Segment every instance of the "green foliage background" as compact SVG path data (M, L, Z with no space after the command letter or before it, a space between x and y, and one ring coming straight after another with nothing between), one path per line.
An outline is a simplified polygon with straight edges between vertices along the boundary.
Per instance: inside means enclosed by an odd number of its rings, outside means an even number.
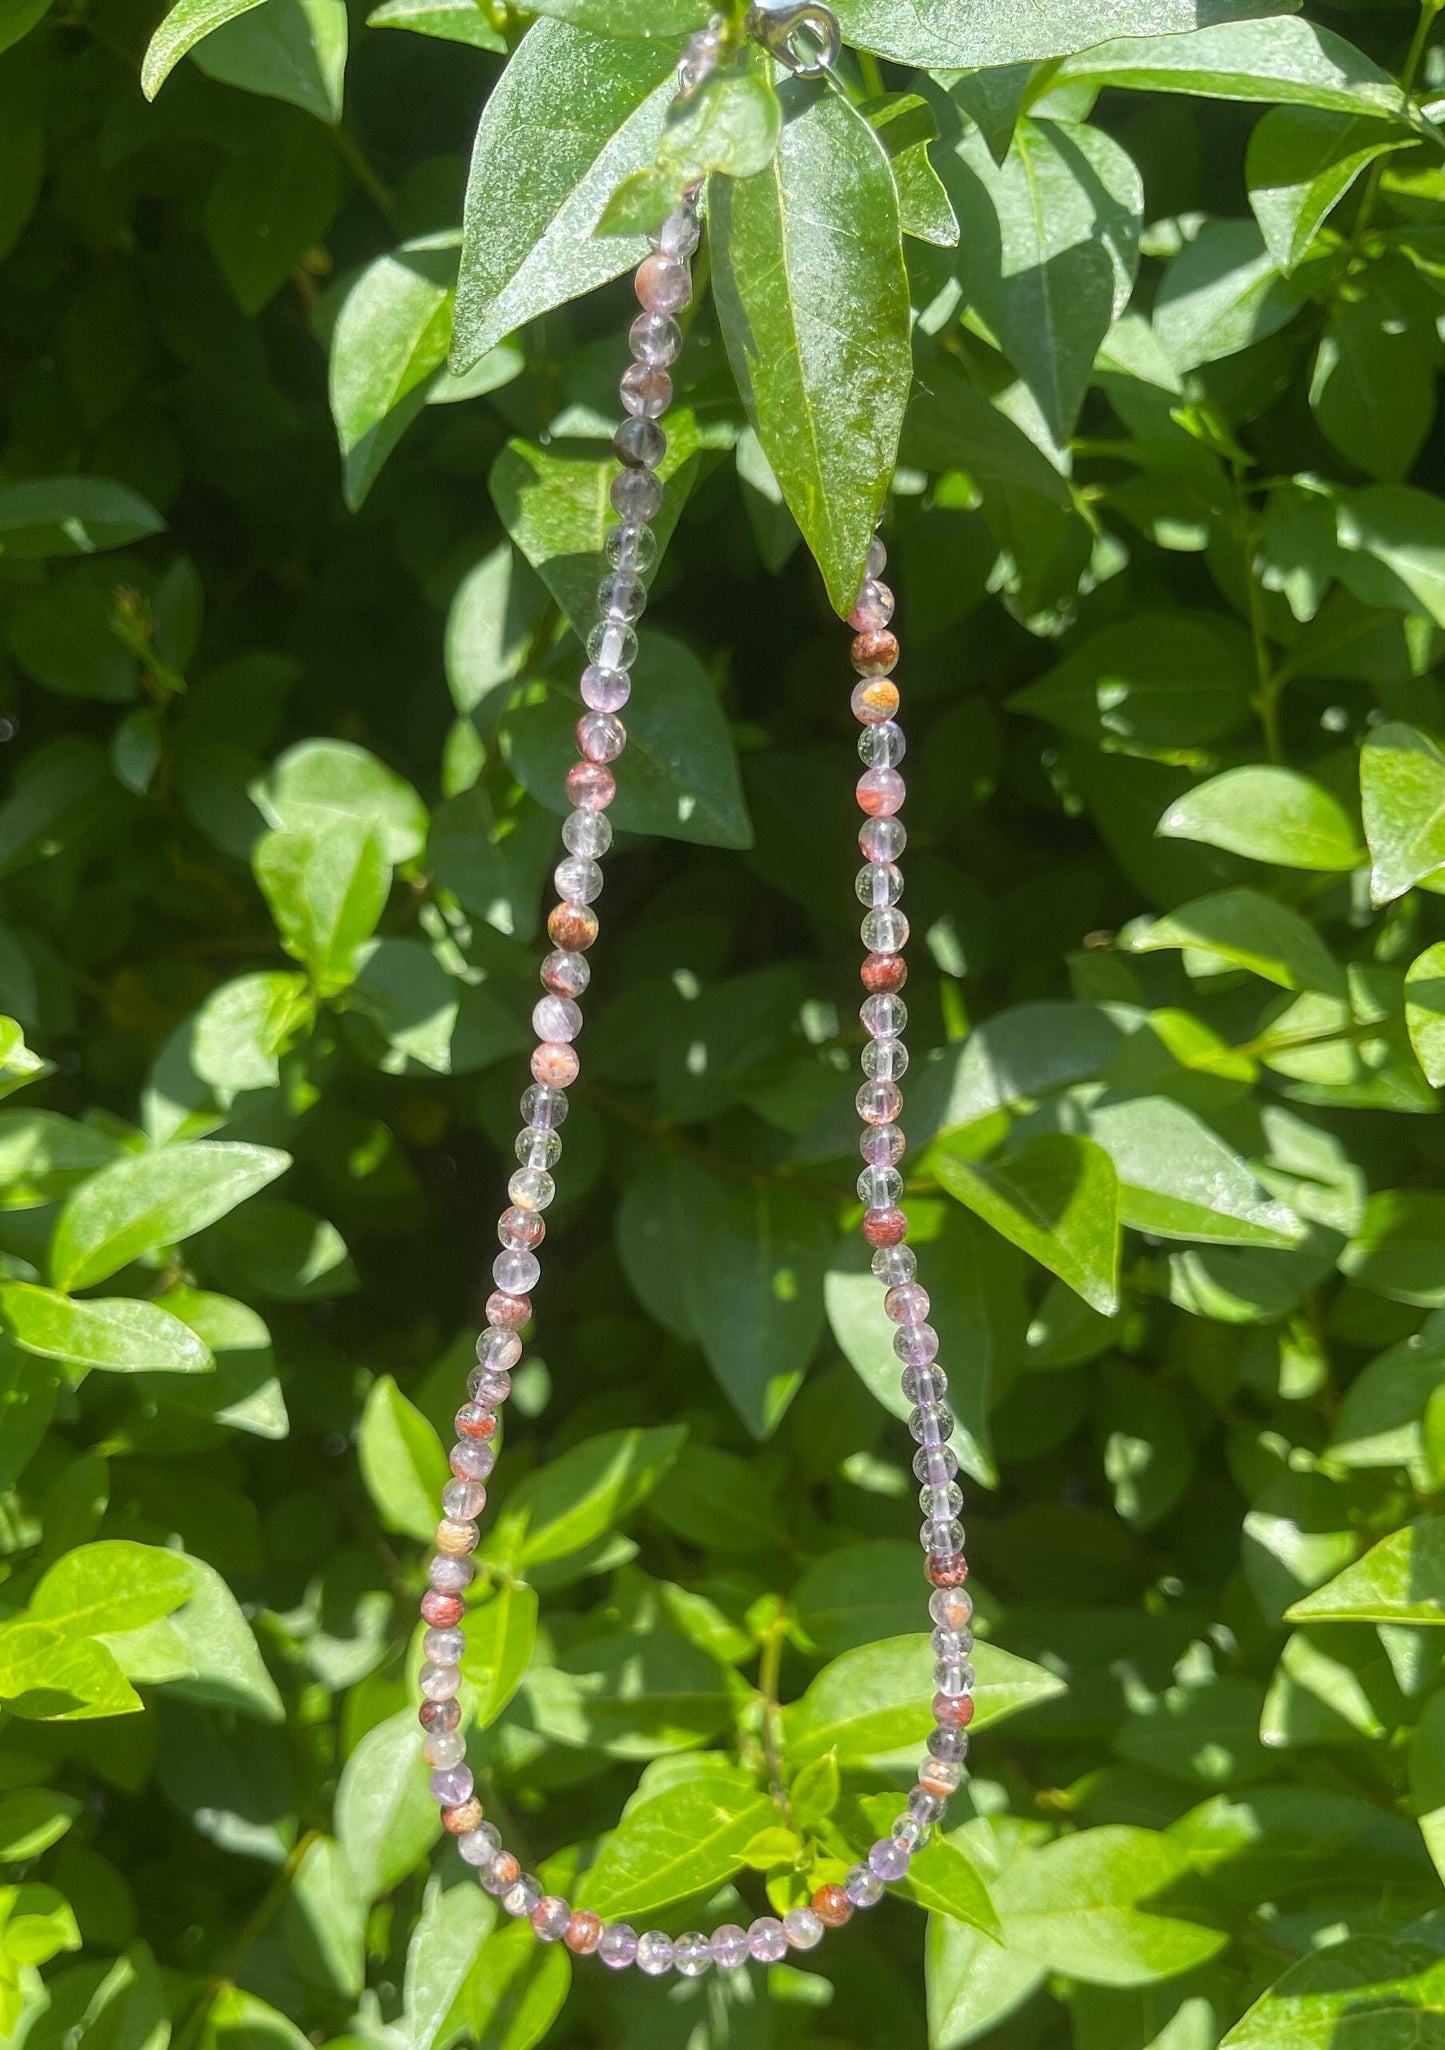
M539 20L473 0L179 0L0 0L0 687L10 775L0 819L0 1923L0 2037L31 2050L433 2050L557 2046L1388 2050L1445 2043L1445 1205L1438 1089L1445 1084L1445 517L1435 396L1445 319L1445 66L1431 5L1238 20L1231 1L846 0L837 87L776 83L755 55L670 120L671 69L698 0L547 0ZM795 1902L887 1826L928 1727L929 1661L902 1400L852 1208L856 985L846 611L885 499L908 717L912 1205L957 1410L978 1601L976 1776L907 1891L796 1963L664 1988L580 1965L503 1921L438 1834L416 1749L414 1607L507 1170L597 551L637 232L705 171L709 229L669 433L667 539L638 663L595 977L539 1308L487 1520L464 1677L484 1800L550 1886L671 1931Z

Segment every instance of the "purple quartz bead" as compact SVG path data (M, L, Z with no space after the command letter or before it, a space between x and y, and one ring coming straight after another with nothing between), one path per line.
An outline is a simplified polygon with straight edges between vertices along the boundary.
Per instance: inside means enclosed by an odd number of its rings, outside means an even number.
M844 1881L844 1892L856 1908L867 1908L877 1903L882 1896L884 1889L882 1881L869 1865L859 1864L851 1867Z
M429 1786L433 1799L440 1805L447 1808L456 1807L471 1798L474 1784L472 1771L464 1765L435 1768L430 1775Z
M736 1969L747 1963L749 1955L749 1933L738 1925L722 1924L714 1931L711 1941L712 1958L718 1967L724 1969Z
M890 1838L875 1841L868 1855L868 1864L873 1873L883 1882L892 1883L902 1879L907 1875L910 1863L910 1853L907 1847Z
M801 1950L811 1949L821 1941L824 1933L824 1923L811 1907L799 1906L788 1911L783 1918L784 1932L790 1948Z
M583 672L580 685L583 702L592 710L613 715L627 704L631 693L630 679L625 672L602 668L595 664L589 664Z
M608 1924L604 1930L598 1944L597 1954L604 1964L615 1971L630 1967L638 1959L639 1939L636 1931L630 1924Z
M484 1822L458 1839L458 1849L463 1861L474 1867L480 1867L490 1862L500 1848L500 1834L492 1824Z
M778 1962L787 1954L788 1941L782 1920L772 1916L764 1916L753 1920L748 1931L750 1956L756 1961L764 1963Z

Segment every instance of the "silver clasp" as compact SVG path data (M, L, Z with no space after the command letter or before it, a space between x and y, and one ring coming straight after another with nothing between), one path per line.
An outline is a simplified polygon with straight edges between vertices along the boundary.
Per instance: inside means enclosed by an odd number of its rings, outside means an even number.
M746 18L745 29L794 74L803 77L817 77L834 68L841 49L841 28L831 9L818 0L799 0L799 5L753 5Z

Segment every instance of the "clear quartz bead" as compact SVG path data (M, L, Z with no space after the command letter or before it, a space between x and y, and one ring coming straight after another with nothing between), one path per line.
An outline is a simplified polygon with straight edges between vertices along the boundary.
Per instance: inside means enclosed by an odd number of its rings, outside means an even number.
M931 1793L924 1787L915 1784L908 1797L908 1813L925 1828L943 1821L948 1803L942 1797Z
M865 1161L874 1166L894 1166L906 1151L906 1140L900 1128L890 1123L866 1127L860 1136L859 1149Z
M623 468L613 480L609 492L610 505L623 521L632 524L643 524L655 519L663 504L664 490L661 480L651 471ZM614 663L613 667L630 667L630 663ZM636 635L631 637L635 649Z
M692 1931L679 1936L674 1943L674 1967L682 1976L690 1978L700 1977L711 1967L713 1960L709 1938L701 1932Z
M868 1042L863 1048L860 1063L863 1073L871 1079L895 1082L901 1079L908 1069L910 1059L907 1047L899 1040Z
M647 1931L639 1940L636 1962L640 1970L650 1976L661 1976L671 1969L674 1956L674 1942L661 1931Z
M446 1516L452 1520L469 1521L479 1516L485 1508L487 1497L485 1488L473 1479L453 1477L443 1488L441 1499ZM460 1649L455 1656L461 1657ZM429 1650L428 1656L435 1657Z
M844 1880L844 1891L855 1908L866 1908L876 1904L881 1899L884 1889L882 1881L868 1864L858 1864L851 1867Z
M570 999L548 994L539 999L532 1012L532 1027L539 1040L549 1043L570 1043L581 1031L583 1019L579 1006Z
M463 1861L477 1868L489 1863L501 1846L500 1834L492 1824L484 1822L458 1839L458 1849Z
M897 904L903 892L903 876L896 864L869 862L861 868L855 880L855 893L860 903L875 910L885 910Z
M604 619L632 624L642 617L647 605L647 589L641 577L628 572L618 571L603 579L597 588L596 599L597 609Z
M907 917L897 908L869 911L862 922L860 931L863 944L868 951L889 954L900 952L906 944L910 929Z
M895 817L866 819L860 829L858 837L860 850L869 862L896 862L901 855L907 843L907 831L902 821Z
M911 1852L916 1850L921 1843L926 1832L925 1825L919 1821L910 1813L906 1813L896 1818L892 1826L892 1840L901 1844Z
M934 1406L946 1395L949 1383L947 1373L932 1360L924 1364L907 1366L901 1378L902 1390L906 1397L917 1406Z
M630 624L618 621L601 621L589 633L586 645L590 661L600 667L630 671L637 658L639 647L638 636Z
M749 1955L749 1939L747 1931L735 1924L722 1924L713 1932L711 1946L714 1963L721 1969L737 1969L747 1962Z
M617 759L624 750L627 742L627 731L621 720L610 714L593 711L579 719L576 734L579 748L586 760L596 763L609 763Z
M906 1028L908 1017L906 1005L901 997L893 994L876 994L867 997L860 1007L860 1022L871 1037L882 1040L898 1038Z
M975 1683L976 1673L972 1663L966 1659L952 1660L939 1659L934 1667L934 1683L936 1691L955 1698L965 1695L971 1691Z
M459 1731L430 1733L423 1742L423 1757L432 1768L446 1768L460 1765L466 1756L466 1743Z
M542 1131L553 1131L565 1122L571 1105L564 1091L535 1083L524 1092L520 1105L521 1114L528 1125Z
M927 1407L920 1406L911 1413L908 1423L909 1432L919 1444L927 1446L944 1444L954 1433L954 1419L946 1403Z
M901 726L893 719L866 726L859 735L857 745L860 758L869 767L896 767L906 754L906 740Z
M870 544L866 562L866 573L869 578L879 579L887 565L888 557L885 545L880 537L875 536Z
M562 833L563 842L571 854L586 859L593 859L609 851L613 838L613 828L605 813L585 810L573 810L564 822Z
M566 902L590 904L602 893L603 873L597 861L581 856L570 856L558 863L554 873L554 886L559 897Z
M650 526L640 523L619 523L609 528L604 545L607 558L613 568L642 575L654 565L658 550L656 537Z
M513 1204L524 1209L540 1211L550 1206L555 1196L555 1183L551 1175L541 1170L521 1168L509 1178L508 1193Z
M939 1556L957 1556L964 1551L965 1533L962 1524L956 1521L930 1521L920 1527L920 1544L926 1551Z
M896 1169L869 1167L860 1174L856 1185L859 1200L870 1208L888 1208L896 1204L902 1191L903 1177Z
M638 1959L639 1941L637 1933L629 1924L617 1923L606 1926L599 1941L597 1955L604 1964L614 1970L625 1969Z
M924 1516L936 1521L948 1521L957 1516L963 1505L962 1489L955 1483L949 1483L941 1488L925 1487L920 1490L919 1505Z
M544 1171L556 1164L562 1152L560 1135L552 1131L537 1131L527 1126L518 1134L514 1149L517 1160L524 1169Z
M824 1924L812 1907L800 1906L788 1911L783 1918L784 1931L790 1948L804 1950L814 1948L821 1940L824 1933Z
M939 1348L939 1335L932 1324L924 1323L900 1326L893 1335L893 1348L896 1355L906 1366L919 1367L930 1365L936 1358Z
M971 1630L961 1630L940 1626L932 1630L930 1642L937 1658L955 1663L966 1657L973 1647L973 1634Z
M886 1286L893 1287L912 1280L916 1272L917 1262L915 1253L906 1245L878 1248L873 1255L870 1267L875 1277Z
M913 1468L915 1476L922 1484L938 1486L945 1485L955 1477L959 1469L957 1456L948 1446L922 1448L914 1455ZM931 1602L929 1613L939 1620Z
M529 1251L510 1249L499 1254L493 1262L493 1276L498 1288L510 1294L530 1294L540 1277L540 1264L535 1254Z
M757 1962L771 1963L780 1961L787 1954L788 1942L783 1922L774 1916L762 1916L752 1922L748 1930L750 1956Z
M541 1883L534 1875L524 1874L501 1898L501 1905L507 1914L515 1918L529 1917L544 1895Z

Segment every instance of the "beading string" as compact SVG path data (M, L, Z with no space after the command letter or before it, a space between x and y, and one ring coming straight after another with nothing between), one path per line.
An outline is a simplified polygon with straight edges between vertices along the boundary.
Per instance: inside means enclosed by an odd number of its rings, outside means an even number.
M962 1779L973 1712L972 1616L946 1378L902 1207L903 1097L907 918L899 908L906 830L898 815L905 798L893 595L882 579L886 550L875 538L850 626L862 773L855 790L865 818L859 834L864 986L859 1200L907 1397L921 1503L935 1665L934 1727L904 1812L845 1877L784 1914L673 1937L574 1908L523 1869L482 1814L459 1725L464 1603L495 1455L493 1442L527 1327L569 1100L590 967L616 781L611 766L627 745L622 719L657 542L650 524L663 504L664 416L682 336L675 317L692 299L690 259L700 240L696 187L663 223L634 277L641 311L629 330L632 360L619 385L626 417L613 442L620 466L609 492L617 521L606 537L607 562L579 689L586 709L576 727L579 756L565 779L572 810L564 823L540 998L531 1017L537 1037L508 1190L484 1329L461 1408L421 1610L426 1625L420 1718L431 1791L462 1856L510 1916L528 1919L538 1938L618 1968L690 1977L808 1950L902 1879ZM679 68L679 98L690 96L717 67L726 39L717 21L690 39ZM819 8L791 10L814 28Z

